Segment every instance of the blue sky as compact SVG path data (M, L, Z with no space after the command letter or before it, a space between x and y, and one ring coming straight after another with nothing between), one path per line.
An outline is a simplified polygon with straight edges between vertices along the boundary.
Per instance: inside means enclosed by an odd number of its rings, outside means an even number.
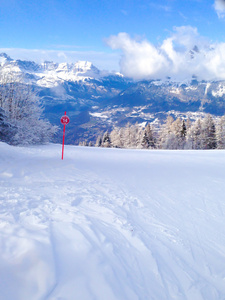
M151 56L154 51L164 52L167 57L169 49L161 46L172 37L173 48L180 53L177 49L183 47L181 39L188 39L201 40L205 51L206 43L216 45L225 43L225 0L160 0L156 1L146 0L71 0L64 1L60 0L0 0L0 50L8 53L13 58L19 58L23 59L65 61L90 60L98 67L102 69L121 70L127 75L134 76L126 70L131 67L129 63L134 57L137 64L142 51L146 57ZM193 46L191 42L185 45L186 49ZM142 76L140 71L140 78L148 76L148 72ZM132 48L132 55L128 52ZM135 50L139 54L135 55Z

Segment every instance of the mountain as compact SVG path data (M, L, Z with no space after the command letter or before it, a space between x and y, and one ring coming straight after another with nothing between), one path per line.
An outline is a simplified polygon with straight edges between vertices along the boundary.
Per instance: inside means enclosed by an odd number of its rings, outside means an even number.
M115 123L117 118L121 121L122 114L126 116L123 123L128 120L132 123L137 119L140 121L151 121L164 119L168 114L179 115L186 117L194 118L197 115L208 113L219 117L225 113L225 82L223 81L212 82L198 81L195 79L188 82L172 82L169 80L165 82L159 81L146 81L138 82L129 87L124 91L108 101L102 108L102 114L106 115L106 112L110 111L110 107L114 107L114 113L117 109Z
M46 61L40 64L33 62L29 61L15 60L11 59L7 54L3 53L0 56L0 63L1 73L13 73L13 75L19 77L23 77L24 81L30 84L33 84L42 88L51 88L61 84L68 81L73 82L84 82L93 79L97 80L104 77L108 75L107 73L99 70L90 62L86 61L81 61L74 63L57 63Z
M112 128L114 125L122 126L128 122L134 123L151 122L159 123L170 114L181 117L194 119L198 116L208 113L218 116L225 114L225 81L200 81L194 76L188 80L181 82L177 81L175 82L168 78L164 81L160 80L152 80L136 82L117 73L110 73L98 70L91 62L81 61L74 63L56 63L47 61L39 64L29 61L15 60L11 59L8 55L4 53L0 55L0 72L4 77L13 74L13 77L18 77L26 83L32 85L41 99L45 109L44 114L52 123L60 126L60 118L66 110L71 120L67 126L66 139L67 143L75 144L84 139L90 140L94 141L99 133ZM190 57L199 53L197 48L190 51ZM55 142L61 142L61 136L55 138Z

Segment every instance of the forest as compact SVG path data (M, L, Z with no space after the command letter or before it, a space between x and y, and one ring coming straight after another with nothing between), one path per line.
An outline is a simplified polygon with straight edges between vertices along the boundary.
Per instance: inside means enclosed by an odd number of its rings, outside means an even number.
M129 123L123 128L116 127L110 132L106 131L103 135L97 138L95 146L98 147L132 148L147 149L192 149L196 150L201 149L225 149L225 116L219 117L215 119L212 115L208 114L202 118L198 118L194 121L190 121L190 119L183 119L179 118L174 119L170 114L162 125L155 126L152 124L148 123L143 126L139 124L132 125Z

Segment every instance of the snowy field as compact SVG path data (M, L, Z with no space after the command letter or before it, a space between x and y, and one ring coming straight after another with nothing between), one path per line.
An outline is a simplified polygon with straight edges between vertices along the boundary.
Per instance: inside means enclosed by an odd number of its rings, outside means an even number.
M61 145L53 145L30 147L12 147L0 142L0 300L179 300L225 300L225 151L164 151L126 150L65 146L64 161L61 160Z

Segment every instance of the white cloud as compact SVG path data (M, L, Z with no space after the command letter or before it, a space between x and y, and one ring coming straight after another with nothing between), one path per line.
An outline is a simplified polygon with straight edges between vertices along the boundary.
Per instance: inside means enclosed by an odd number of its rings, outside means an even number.
M146 40L139 40L131 38L127 33L120 33L116 36L109 37L107 41L108 45L113 49L120 49L122 52L120 63L121 71L125 76L128 76L138 80L143 79L151 79L164 78L168 76L175 80L182 80L189 79L194 75L203 80L210 80L225 79L225 43L216 44L212 44L206 39L199 35L197 29L190 26L185 26L181 27L175 27L171 36L164 40L158 48Z
M172 10L172 8L170 6L166 5L161 5L154 2L153 2L149 4L150 6L159 10L162 10L166 12L171 12Z
M169 76L174 80L184 80L192 78L193 75L197 76L199 80L225 80L225 43L212 43L204 37L200 36L196 28L189 26L175 27L173 32L157 47L145 39L136 38L132 38L126 33L119 33L118 35L109 37L106 41L108 45L114 50L120 50L113 53L109 53L89 51L70 51L26 49L0 48L0 52L5 52L14 59L31 60L38 62L42 62L46 60L57 62L75 62L79 60L91 61L99 70L119 71L126 76L139 80L144 79L163 79Z
M215 0L214 7L216 11L219 18L224 18L225 16L225 1L223 0Z
M158 73L167 65L167 59L151 44L145 40L140 42L130 38L129 34L123 33L119 33L118 36L112 36L107 40L107 44L113 49L121 49L123 53L122 58L120 64L122 73L129 77L133 77L137 79L144 77L148 77L148 75L155 72Z

